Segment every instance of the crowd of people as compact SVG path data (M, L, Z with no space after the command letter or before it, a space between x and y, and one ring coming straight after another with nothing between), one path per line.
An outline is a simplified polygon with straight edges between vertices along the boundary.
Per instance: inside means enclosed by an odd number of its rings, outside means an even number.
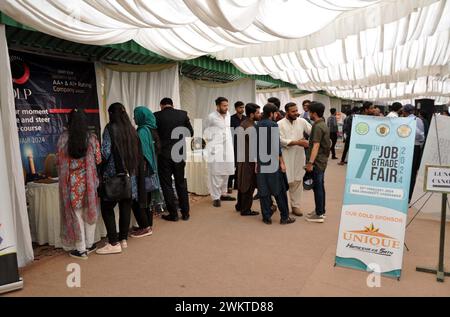
M186 155L185 138L195 136L187 112L175 108L171 98L164 98L160 103L161 110L154 113L145 106L136 107L134 111L135 129L124 106L117 102L108 108L109 121L102 134L101 146L96 135L89 131L86 114L82 110L74 109L69 116L68 127L58 141L58 165L63 244L70 250L70 256L85 260L92 251L102 255L120 253L128 247L128 237L141 238L153 235L153 206L165 203L167 213L161 219L172 222L190 220L190 207L187 184L185 177ZM227 98L219 97L216 101L216 109L207 118L207 131L204 135L208 154L208 186L214 207L220 208L223 201L236 201L235 209L243 216L257 216L261 214L252 208L255 201L259 199L263 224L272 225L272 216L278 210L281 216L280 225L295 223L297 217L303 217L302 196L304 188L314 190L315 209L305 215L306 222L323 223L326 218L325 174L329 158L337 159L335 146L338 138L338 122L335 109L331 109L328 121L324 119L325 106L318 102L304 101L302 115L297 104L288 102L282 110L280 100L272 96L262 108L254 103L235 102L236 113L231 117ZM361 109L355 108L348 113L344 122L345 148L339 165L345 165L351 137L352 121L354 114L380 115L372 103L366 101ZM411 196L429 124L420 114L417 118L417 127L411 190ZM94 239L99 214L103 219L107 232L107 243L98 249ZM387 117L415 116L414 106L395 103ZM139 225L130 233L131 211ZM119 209L118 231L114 209L117 205ZM237 190L237 198L232 196L233 190ZM186 133L173 133L180 129Z
M263 108L253 103L235 102L236 115L230 116L229 101L223 97L216 99L216 110L209 115L206 123L208 130L206 134L207 142L210 146L207 152L209 156L208 165L208 183L213 206L219 208L222 201L236 201L235 209L243 216L258 216L259 212L252 210L254 200L259 200L263 223L272 225L272 217L275 211L279 210L281 217L280 223L283 225L295 222L295 216L302 217L301 203L305 174L309 175L313 185L316 207L314 211L306 215L306 221L323 223L326 218L324 176L331 148L330 132L324 117L325 105L307 100L302 104L304 112L301 116L297 104L288 102L282 111L280 100L274 97L268 99L268 103ZM234 188L238 191L237 199L229 195ZM258 196L254 199L255 190Z
M164 201L168 214L161 216L167 221L179 221L178 210L181 210L181 220L188 221L190 217L190 210L186 179L184 175L185 162L174 161L172 154L173 146L182 139L172 139L172 131L179 127L184 127L193 135L193 130L186 112L181 110L174 109L172 99L164 98L161 102L161 111L154 113L146 107L140 106L134 109L134 119L137 129L134 128L124 106L118 102L113 104L108 108L109 122L104 129L101 147L96 135L88 130L87 117L83 110L74 109L69 116L68 127L61 136L58 143L57 161L59 177L61 222L61 237L65 248L69 249L72 257L86 259L90 253L95 252L101 255L120 253L128 247L128 237L140 238L152 235L153 219L153 207ZM105 224L108 242L102 248L98 248L94 240L96 225L100 213ZM134 215L139 227L130 233L131 211ZM114 207L119 206L119 233L117 229ZM175 179L176 199L173 185Z

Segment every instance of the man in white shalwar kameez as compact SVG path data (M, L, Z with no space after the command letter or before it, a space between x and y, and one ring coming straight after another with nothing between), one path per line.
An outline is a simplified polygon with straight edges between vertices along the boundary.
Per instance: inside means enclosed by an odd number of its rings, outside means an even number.
M305 172L304 168L305 164L305 150L308 146L308 141L305 139L304 134L310 135L312 126L307 120L299 117L298 108L295 103L288 103L285 107L286 117L278 122L282 148L282 155L285 162L287 175L289 186L289 193L292 213L297 216L302 216L301 207L301 201L303 190L303 179Z
M208 116L207 123L206 138L208 142L206 149L208 160L208 186L213 202L213 207L221 207L221 201L235 201L236 199L228 195L228 177L235 174L234 153L232 130L230 127L231 116L228 110L228 100L223 97L219 97L216 101L217 109Z

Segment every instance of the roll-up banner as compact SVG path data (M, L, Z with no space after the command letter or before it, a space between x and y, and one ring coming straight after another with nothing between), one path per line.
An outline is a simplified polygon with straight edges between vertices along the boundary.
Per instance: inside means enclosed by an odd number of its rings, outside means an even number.
M404 240L407 217L409 192L416 126L415 118L385 118L356 115L353 120L348 166L336 257L336 265L366 271L374 271L390 277L399 278L401 274L404 246Z

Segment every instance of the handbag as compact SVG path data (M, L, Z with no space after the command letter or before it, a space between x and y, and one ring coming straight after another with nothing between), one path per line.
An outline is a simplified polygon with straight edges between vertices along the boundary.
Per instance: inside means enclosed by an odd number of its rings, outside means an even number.
M120 173L112 177L108 177L104 179L103 184L103 199L110 201L118 201L132 199L131 177L127 174Z
M117 202L118 201L132 199L132 191L131 178L129 174L126 170L125 165L121 156L115 145L113 140L111 130L109 125L108 128L111 136L112 148L111 146L112 152L110 156L105 165L106 167L113 156L116 170L116 175L109 177L103 177L100 188L100 195L104 200Z
M160 186L158 178L156 173L153 174L145 177L145 189L147 193L152 192L159 190Z

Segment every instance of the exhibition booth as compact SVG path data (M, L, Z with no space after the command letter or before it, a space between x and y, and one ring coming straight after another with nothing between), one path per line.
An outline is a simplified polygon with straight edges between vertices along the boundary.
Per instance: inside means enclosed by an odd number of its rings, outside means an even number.
M0 269L10 272L4 277L0 277L0 286L21 287L17 267L23 267L33 261L33 243L62 247L60 237L58 176L55 170L57 141L67 123L67 115L75 108L84 109L88 116L90 129L99 136L108 121L107 107L114 102L123 102L131 118L135 107L144 106L158 112L160 99L171 97L176 107L188 111L197 137L203 133L202 121L215 109L214 101L219 95L229 98L231 112L236 101L255 102L263 106L269 97L278 97L283 105L290 101L301 105L304 100L318 101L326 105L326 118L331 107L343 112L343 100L361 101L368 100L387 105L395 101L408 101L415 104L417 110L426 110L432 120L414 196L417 202L424 198L429 206L424 214L435 218L439 213L439 201L423 192L425 166L431 164L450 165L448 153L442 150L437 160L433 153L449 144L449 119L442 116L432 116L436 106L450 102L449 56L450 0L401 0L397 1L353 0L340 4L317 0L307 1L246 1L245 5L237 5L234 0L214 1L161 1L151 6L143 1L106 1L102 4L86 0L73 1L78 7L72 7L62 0L43 0L41 7L31 0L16 1L5 0L0 3L0 146L0 199L6 212L0 214ZM189 149L186 173L189 190L197 195L207 195L207 166L202 148L194 147L192 140L186 140ZM97 241L106 235L100 219L96 234ZM286 21L275 26L272 21ZM234 11L232 18L224 13Z
M132 118L134 107L145 106L158 112L160 100L165 97L172 98L176 107L187 111L198 134L202 135L202 121L214 108L214 101L217 96L226 96L230 99L231 111L234 112L232 105L237 101L256 102L256 79L244 78L233 80L226 76L221 80L198 80L192 76L180 75L180 63L155 59L155 64L137 65L96 61L89 61L74 54L61 56L61 50L53 49L35 53L30 47L14 45L14 50L8 49L7 28L2 24L1 34L2 44L2 74L10 74L11 82L7 82L8 76L2 76L2 129L4 137L4 154L11 166L2 186L10 191L4 193L11 196L15 230L8 233L17 239L16 248L1 252L17 252L18 264L21 268L33 260L32 241L37 245L49 245L59 249L63 247L60 236L60 223L58 177L56 170L56 147L58 139L66 124L68 113L74 108L84 109L88 116L90 129L100 136L108 120L106 107L115 102L122 102ZM187 142L188 154L186 173L189 191L198 195L208 195L207 180L207 166L202 150L193 148L190 138ZM97 241L106 235L106 230L100 218L96 233ZM8 32L18 32L8 25Z

